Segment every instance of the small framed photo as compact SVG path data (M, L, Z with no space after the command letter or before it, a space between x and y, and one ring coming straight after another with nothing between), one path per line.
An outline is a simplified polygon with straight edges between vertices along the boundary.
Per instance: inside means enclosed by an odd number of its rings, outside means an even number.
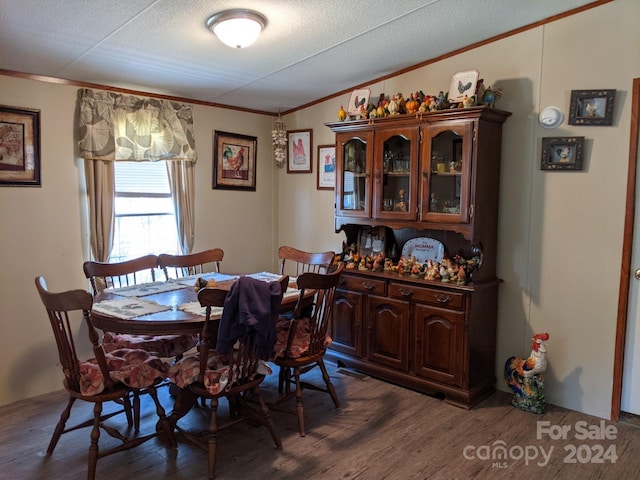
M573 90L571 96L571 101L568 124L571 125L596 125L601 126L612 125L613 107L616 90L613 88L608 90Z
M360 110L362 106L367 107L370 94L370 89L355 89L351 94L348 106L347 113L349 116L353 116L360 117Z
M41 186L40 171L40 110L13 107L0 105L0 186Z
M543 137L542 142L541 170L582 170L584 142L584 137Z
M288 131L288 150L287 173L312 173L312 129L306 129L304 130L296 130Z
M479 74L479 70L467 70L469 71L457 72L452 78L448 96L449 103L459 103L463 102L465 94L470 97L475 95Z
M255 137L219 131L215 131L214 135L213 156L213 189L245 190L256 191L256 176L257 138Z
M335 145L319 145L317 148L317 161L318 165L317 172L317 190L333 190L335 186L335 178L336 152Z

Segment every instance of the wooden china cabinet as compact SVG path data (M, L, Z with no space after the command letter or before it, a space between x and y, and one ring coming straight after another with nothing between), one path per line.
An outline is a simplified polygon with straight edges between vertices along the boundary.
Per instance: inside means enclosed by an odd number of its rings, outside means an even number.
M333 341L328 355L340 363L385 380L430 394L442 395L447 402L469 409L495 391L495 346L498 288L500 281L496 275L497 226L502 135L502 124L512 114L493 108L481 106L415 115L401 115L372 120L358 120L325 124L336 133L335 230L345 232L347 245L356 244L360 252L366 247L361 240L363 231L375 231L383 240L384 253L397 262L406 241L426 237L442 243L447 257L459 254L465 258L478 257L482 263L466 284L431 281L390 272L353 269L344 270L336 296L330 333Z

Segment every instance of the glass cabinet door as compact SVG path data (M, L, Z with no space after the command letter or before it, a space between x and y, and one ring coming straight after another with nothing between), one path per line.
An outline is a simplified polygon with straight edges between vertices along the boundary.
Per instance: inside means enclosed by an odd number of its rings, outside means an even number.
M338 175L336 179L336 212L344 216L367 217L371 215L371 201L370 184L372 149L371 140L372 132L356 132L336 135L337 153L336 158Z
M470 179L472 171L471 159L472 155L472 142L473 122L452 122L435 126L430 126L425 129L425 136L423 145L422 186L422 197L421 220L445 223L468 223L471 210L469 203L470 193Z
M374 197L374 216L378 218L415 220L417 208L417 161L419 128L396 128L376 132L375 139L376 163L375 167L373 193Z

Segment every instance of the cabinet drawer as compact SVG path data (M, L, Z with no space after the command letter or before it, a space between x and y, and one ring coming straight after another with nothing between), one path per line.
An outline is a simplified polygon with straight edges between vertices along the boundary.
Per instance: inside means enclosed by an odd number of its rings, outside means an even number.
M353 291L368 293L374 293L378 295L386 295L386 282L383 280L372 279L364 277L346 275L342 275L338 287Z
M392 282L389 286L389 297L410 300L442 307L462 309L465 296L461 293L447 291Z

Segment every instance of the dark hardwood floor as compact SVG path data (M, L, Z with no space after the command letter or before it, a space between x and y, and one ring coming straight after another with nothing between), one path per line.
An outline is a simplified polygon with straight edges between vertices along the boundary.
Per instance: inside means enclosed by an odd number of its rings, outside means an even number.
M510 395L498 392L471 411L465 411L428 396L330 365L330 370L343 406L336 411L328 395L313 391L305 391L306 437L298 437L294 403L288 403L289 412L272 412L285 449L277 452L266 429L240 424L219 433L217 478L221 480L284 479L338 480L481 479L640 479L640 429L628 423L614 423L553 406L543 415L529 414L510 406ZM62 391L0 407L0 479L85 479L89 429L64 434L51 458L43 456L55 424L66 402L66 395ZM180 441L177 449L168 448L154 439L139 447L98 460L97 479L114 480L200 479L205 477L206 452L187 442ZM191 411L180 423L185 428L206 428L209 412L199 407ZM144 399L142 433L153 429L156 421L150 401ZM277 392L274 373L262 387L266 400L275 400ZM166 387L160 396L168 411L173 407ZM90 414L90 406L79 404L71 415ZM103 433L101 442L109 442L110 438ZM552 436L563 431L564 437Z

